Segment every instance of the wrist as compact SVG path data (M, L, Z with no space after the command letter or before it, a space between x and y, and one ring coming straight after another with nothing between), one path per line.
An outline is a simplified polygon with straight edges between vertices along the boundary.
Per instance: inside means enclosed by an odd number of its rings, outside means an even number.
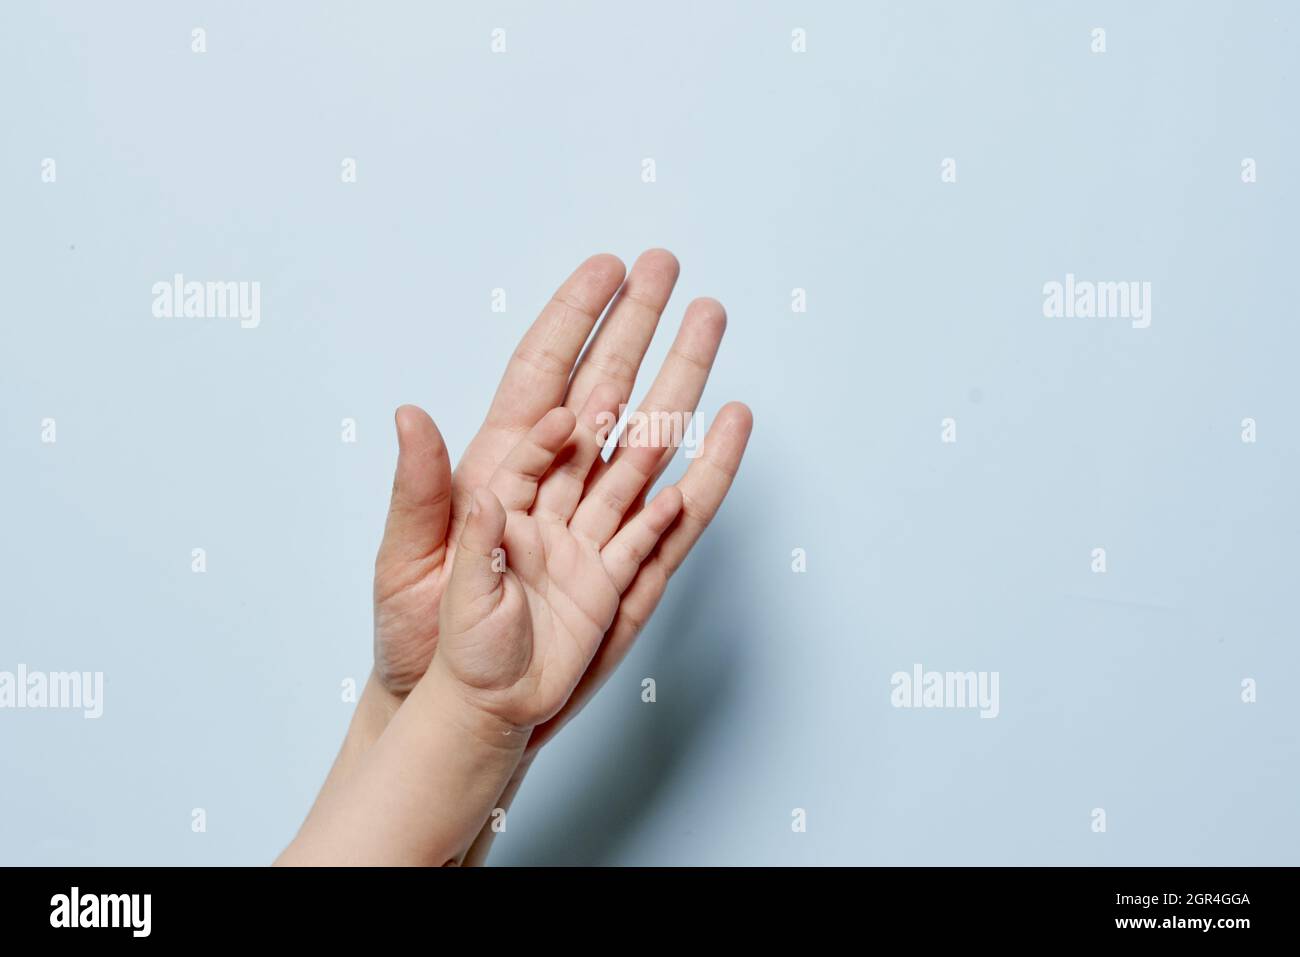
M385 686L376 671L371 672L358 699L337 755L323 784L317 801L338 788L354 773L371 747L376 743L395 715L404 697L393 694Z
M504 752L512 755L512 769L522 760L534 727L510 722L486 707L475 690L466 686L435 658L412 694L412 698L419 695L435 720L448 729L463 736L467 746L481 748L488 752Z
M396 714L405 696L395 694L386 687L376 671L372 670L363 688L347 733L349 738L355 738L359 747L366 749L376 740Z

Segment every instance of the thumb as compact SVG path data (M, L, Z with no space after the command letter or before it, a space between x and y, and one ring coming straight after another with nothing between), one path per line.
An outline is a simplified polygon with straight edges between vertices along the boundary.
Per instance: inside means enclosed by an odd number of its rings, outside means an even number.
M476 624L494 609L499 599L505 565L502 547L507 519L505 509L495 494L483 486L474 490L470 513L458 539L453 566L443 605L447 615L447 624L453 632L462 632Z
M404 405L395 412L399 451L389 511L376 565L405 563L427 557L444 543L451 506L451 469L446 445L438 429L427 413L414 405Z

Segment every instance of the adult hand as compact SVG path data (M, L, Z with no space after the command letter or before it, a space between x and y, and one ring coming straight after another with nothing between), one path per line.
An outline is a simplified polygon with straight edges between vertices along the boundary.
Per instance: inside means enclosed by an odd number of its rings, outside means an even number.
M611 255L597 255L584 262L556 292L513 354L483 424L452 474L445 444L432 419L416 406L403 406L396 414L399 454L389 513L375 571L375 674L380 686L396 699L406 695L427 669L437 645L439 607L475 488L486 484L515 443L557 404L579 414L598 387L604 404L617 408L628 403L638 370L679 274L677 259L662 249L640 255L625 283L623 263ZM683 513L655 556L627 590L607 638L570 704L534 736L533 750L550 737L608 677L660 600L667 582L717 510L737 467L752 425L748 408L735 403L723 409L705 440L703 454L692 463L682 482ZM697 299L689 305L675 341L639 412L693 415L702 393L726 325L725 311L714 299ZM668 448L655 465L650 485L669 463L675 450ZM598 474L629 451L620 447L609 463L598 463ZM611 300L615 300L594 338L590 334Z

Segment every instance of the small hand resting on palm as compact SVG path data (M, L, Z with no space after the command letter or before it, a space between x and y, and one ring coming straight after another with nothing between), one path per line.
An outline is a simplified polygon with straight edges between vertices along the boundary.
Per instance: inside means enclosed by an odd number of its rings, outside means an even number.
M470 514L461 534L441 612L439 648L431 667L454 681L470 704L526 732L557 714L575 689L613 621L622 595L682 508L681 493L673 485L662 490L643 510L626 517L644 493L664 450L653 446L632 447L587 484L600 452L598 426L603 409L595 397L578 417L564 407L551 410L507 455L485 487L474 490Z

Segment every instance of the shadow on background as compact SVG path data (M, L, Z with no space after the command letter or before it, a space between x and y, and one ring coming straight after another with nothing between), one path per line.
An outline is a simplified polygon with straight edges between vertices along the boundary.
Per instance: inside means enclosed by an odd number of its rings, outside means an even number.
M725 510L704 534L688 560L671 581L666 595L638 642L638 649L621 666L627 669L635 659L639 676L656 679L657 702L628 710L602 728L584 769L562 803L555 801L541 826L529 829L529 836L489 862L528 865L604 865L619 862L621 848L637 828L639 820L670 788L685 758L699 745L699 731L728 705L743 666L741 654L745 637L756 630L746 616L747 603L734 600L744 592L730 579L738 573ZM651 650L648 656L640 647L643 642ZM527 800L525 783L519 800ZM612 681L599 693L610 693Z

